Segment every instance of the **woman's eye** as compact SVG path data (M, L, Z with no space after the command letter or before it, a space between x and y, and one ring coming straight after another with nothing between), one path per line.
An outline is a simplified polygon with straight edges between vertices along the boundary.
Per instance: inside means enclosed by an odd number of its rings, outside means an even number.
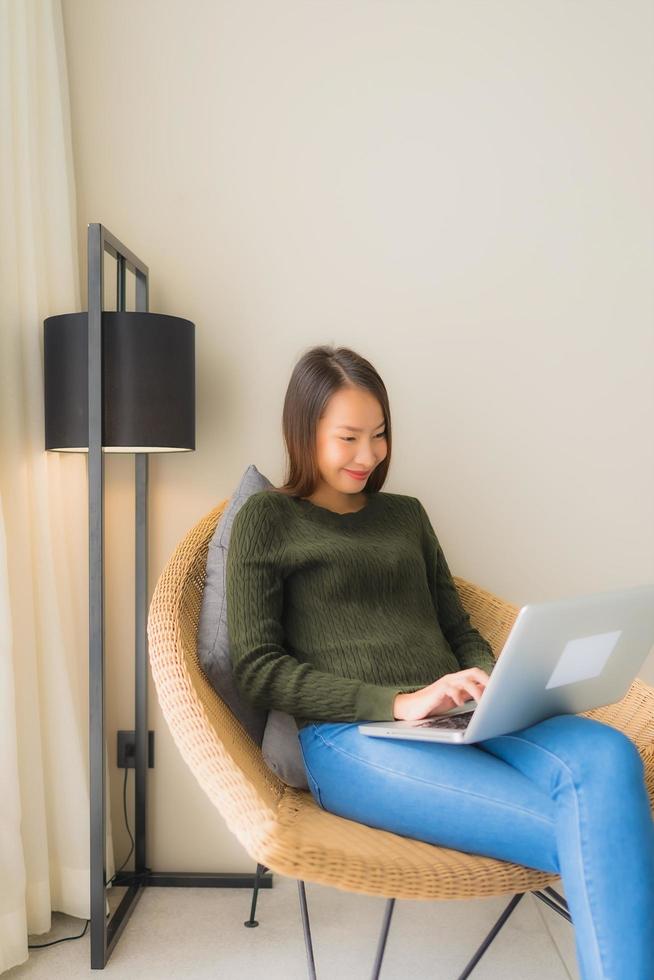
M386 436L386 431L383 432L378 434L376 438L382 438ZM356 437L340 437L345 441L351 441Z

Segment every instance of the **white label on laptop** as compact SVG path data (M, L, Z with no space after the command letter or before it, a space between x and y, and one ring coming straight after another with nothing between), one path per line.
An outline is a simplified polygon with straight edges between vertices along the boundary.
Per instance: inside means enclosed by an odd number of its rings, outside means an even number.
M608 632L575 639L567 642L545 688L548 689L594 677L599 675L615 647L623 630Z

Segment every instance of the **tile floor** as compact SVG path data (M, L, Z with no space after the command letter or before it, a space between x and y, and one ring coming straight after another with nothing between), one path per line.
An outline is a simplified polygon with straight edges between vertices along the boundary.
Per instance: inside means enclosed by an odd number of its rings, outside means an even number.
M277 980L307 980L305 949L296 880L273 874L273 887L259 892L256 916L260 926L248 930L242 923L250 916L251 889L151 888L140 899L103 972L89 969L89 933L77 940L30 952L28 961L4 973L1 980L77 980L105 975L110 980ZM379 980L406 980L407 976L454 980L511 898L507 897L470 901L396 901ZM522 899L471 975L474 980L579 980L572 925L529 893ZM369 980L386 899L349 893L308 882L306 888L318 980ZM85 922L54 912L52 933L31 937L31 942L40 943L81 932ZM123 889L108 890L112 910L122 896ZM565 897L560 879L552 886Z

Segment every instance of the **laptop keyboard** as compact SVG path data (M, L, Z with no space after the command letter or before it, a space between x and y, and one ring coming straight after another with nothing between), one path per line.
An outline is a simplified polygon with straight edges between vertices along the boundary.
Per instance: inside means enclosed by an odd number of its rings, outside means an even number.
M448 716L432 717L418 723L415 727L420 727L461 730L466 729L474 713L474 709L470 711Z

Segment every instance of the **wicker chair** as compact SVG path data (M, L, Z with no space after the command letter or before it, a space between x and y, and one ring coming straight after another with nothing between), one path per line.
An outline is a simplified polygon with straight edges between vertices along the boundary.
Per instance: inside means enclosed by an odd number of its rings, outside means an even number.
M178 545L159 578L150 607L148 625L150 663L161 708L183 758L240 843L257 864L250 917L244 924L253 926L259 884L267 870L297 879L310 979L316 977L304 882L309 881L367 895L388 897L371 978L378 980L395 899L472 899L511 894L511 900L458 979L467 978L524 894L529 891L571 922L566 900L549 885L557 876L516 864L441 847L354 822L321 809L308 791L287 786L265 763L260 749L212 687L197 660L196 639L209 542L228 499L224 500L193 527ZM637 678L621 702L583 713L622 730L635 742L645 762L647 790L654 801L654 689ZM498 657L519 609L456 576L457 589L474 625L484 634Z

